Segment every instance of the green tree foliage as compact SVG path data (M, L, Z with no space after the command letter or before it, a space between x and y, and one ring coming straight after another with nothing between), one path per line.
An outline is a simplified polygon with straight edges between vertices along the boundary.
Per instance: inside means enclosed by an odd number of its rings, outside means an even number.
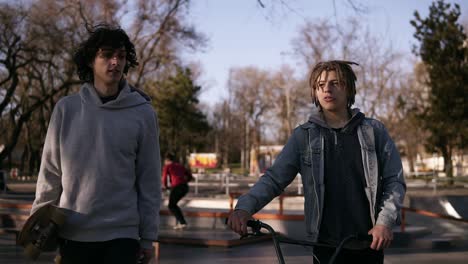
M172 152L178 157L184 159L190 152L203 150L203 148L206 144L206 139L205 135L211 130L205 114L200 111L198 98L201 88L193 83L191 69L178 67L173 75L161 81L154 83L153 94L153 104L158 114L159 120L161 153Z
M460 7L456 4L452 6L441 0L431 4L427 18L422 18L417 11L414 13L415 19L411 21L416 31L414 35L419 42L419 46L414 47L413 52L420 57L425 67L428 76L426 85L428 86L427 101L418 114L422 126L430 132L427 144L430 149L438 151L443 155L445 163L445 171L448 177L453 177L453 172L451 159L454 149L464 149L466 145L466 139L468 132L466 99L468 92L468 57L467 38L462 26L458 21L460 14Z

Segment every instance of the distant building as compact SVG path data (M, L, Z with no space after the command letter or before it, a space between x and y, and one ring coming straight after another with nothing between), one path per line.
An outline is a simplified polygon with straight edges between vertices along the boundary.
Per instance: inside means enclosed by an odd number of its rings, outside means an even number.
M276 158L283 148L283 145L264 145L257 148L259 149L252 148L250 154L250 167L249 169L250 175L258 176L264 173L274 162Z

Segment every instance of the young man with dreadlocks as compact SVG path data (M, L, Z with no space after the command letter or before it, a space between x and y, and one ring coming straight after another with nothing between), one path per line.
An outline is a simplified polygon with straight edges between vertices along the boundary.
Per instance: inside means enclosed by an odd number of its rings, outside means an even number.
M310 78L312 99L316 107L313 111L309 121L296 128L274 163L251 189L239 199L234 212L229 217L228 224L235 232L245 235L247 231L246 222L276 196L280 195L300 172L302 179L305 199L304 210L307 235L311 241L324 243L337 247L340 241L351 235L369 235L373 236L371 245L364 245L358 241L351 241L339 254L335 263L383 263L383 249L389 246L393 238L392 227L399 222L399 213L406 190L400 156L396 147L383 124L375 119L367 118L356 108L351 108L355 100L356 91L355 87L356 77L350 65L357 63L345 61L328 61L319 63L313 68ZM327 263L334 252L334 248L315 246L313 252L319 263Z
M151 105L149 97L129 85L125 79L125 75L131 67L138 65L134 46L125 32L121 29L108 26L98 26L91 31L89 38L80 45L74 56L79 78L84 82L79 93L62 98L55 106L49 125L44 145L42 160L37 184L36 195L31 214L46 204L54 204L68 212L67 220L60 234L60 249L61 263L122 263L135 264L140 257L141 263L148 263L152 256L152 243L158 236L159 213L161 198L161 168L159 144L158 140L159 132L157 116Z

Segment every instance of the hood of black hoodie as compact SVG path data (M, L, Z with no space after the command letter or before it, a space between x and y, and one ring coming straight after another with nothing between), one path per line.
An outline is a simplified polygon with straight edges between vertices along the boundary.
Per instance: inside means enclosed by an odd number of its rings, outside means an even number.
M124 80L119 84L122 85L122 89L116 99L103 104L95 88L92 83L87 83L83 84L79 93L80 96L83 102L96 105L96 106L104 108L118 109L134 107L139 105L146 104L150 104L152 99L142 91L136 88L131 86Z
M351 109L351 117L342 129L341 132L345 132L344 133L353 131L355 127L359 125L365 117L365 115L357 108L353 108L355 109ZM324 128L330 129L330 128L324 119L323 112L319 110L321 109L315 107L312 111L308 121Z

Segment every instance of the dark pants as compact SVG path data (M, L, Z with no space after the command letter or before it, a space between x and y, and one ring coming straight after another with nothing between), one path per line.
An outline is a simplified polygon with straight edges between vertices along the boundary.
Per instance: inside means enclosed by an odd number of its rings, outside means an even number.
M368 249L358 250L342 249L336 258L334 264L354 263L367 264L384 264L384 255L382 250L378 251L373 250L369 248ZM313 252L315 256L320 262L320 264L327 264L335 252L335 248L323 247L314 247Z
M180 208L177 204L188 192L189 188L188 189L188 184L181 184L172 188L170 194L168 207L171 212L173 213L176 218L178 223L182 224L186 224L185 218L184 217Z
M82 242L67 240L62 240L60 243L60 248L61 264L82 264L84 263L91 264L97 263L111 264L117 263L120 264L137 264L138 256L140 246L138 240L127 238L123 238L121 239L116 239L108 241L98 242Z

